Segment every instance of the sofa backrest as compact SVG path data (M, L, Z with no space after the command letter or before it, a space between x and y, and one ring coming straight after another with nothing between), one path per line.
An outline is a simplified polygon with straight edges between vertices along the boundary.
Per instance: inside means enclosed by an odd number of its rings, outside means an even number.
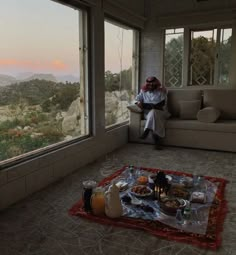
M202 102L202 90L198 89L170 89L168 92L168 109L171 114L171 117L179 117L180 115L180 101L184 101L201 100Z
M203 107L213 106L214 107L221 111L220 119L236 119L236 89L205 89L203 93Z

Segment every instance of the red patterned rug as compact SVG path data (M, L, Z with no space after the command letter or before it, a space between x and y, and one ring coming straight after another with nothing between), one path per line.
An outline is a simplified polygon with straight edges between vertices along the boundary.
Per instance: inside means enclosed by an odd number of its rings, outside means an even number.
M116 219L112 219L105 216L96 216L90 213L87 213L83 208L83 201L81 200L76 203L69 211L69 214L75 216L80 216L99 223L122 227L137 229L141 229L146 231L156 236L167 239L192 244L204 248L211 249L215 250L220 247L221 243L221 233L223 229L223 225L224 221L227 211L227 203L224 197L224 193L227 180L220 178L205 176L206 179L218 185L217 191L213 202L210 208L209 215L208 224L206 232L204 235L186 232L182 230L177 229L164 224L156 220L148 220L131 218L127 217L123 217ZM180 176L192 176L191 174L169 170L156 169L148 168L141 168L144 170L153 173L160 171L162 171L166 174L172 174ZM99 186L105 186L109 184L112 180L120 175L126 168L126 166L110 176L102 180L99 184Z

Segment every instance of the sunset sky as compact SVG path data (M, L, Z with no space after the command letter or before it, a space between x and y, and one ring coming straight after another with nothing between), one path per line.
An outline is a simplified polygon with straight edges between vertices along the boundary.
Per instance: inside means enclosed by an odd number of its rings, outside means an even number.
M0 53L0 74L17 75L23 72L46 73L52 73L56 75L72 74L79 77L79 63L78 12L72 8L65 6L49 0L8 0L6 1L1 1L0 10L0 28L1 34ZM106 49L105 53L106 70L110 70L114 72L119 72L120 68L119 54L121 54L121 46L122 31L113 25L106 23L105 27L106 31L105 39ZM132 30L127 30L123 29L123 59L122 63L123 69L130 67L132 59Z

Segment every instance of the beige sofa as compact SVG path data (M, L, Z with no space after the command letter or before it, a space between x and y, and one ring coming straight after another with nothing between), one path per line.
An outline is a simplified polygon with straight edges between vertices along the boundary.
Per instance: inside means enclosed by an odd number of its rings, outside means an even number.
M236 152L236 89L202 89L204 90L196 89L175 89L169 90L168 97L168 107L171 117L166 122L166 136L163 140L163 145L170 145L206 149L227 151ZM183 110L181 107L183 101L197 101L201 100L201 109L212 106L220 111L220 117L213 123L202 122L197 119L197 114L191 119L183 119L181 115ZM153 139L150 133L146 141L139 138L143 131L145 122L142 113L131 112L130 116L129 137L130 142L147 143L153 143Z

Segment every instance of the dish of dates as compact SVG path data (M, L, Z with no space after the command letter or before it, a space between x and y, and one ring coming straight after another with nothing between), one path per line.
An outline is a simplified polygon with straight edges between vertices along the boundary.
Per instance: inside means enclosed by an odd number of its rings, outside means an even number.
M137 186L132 187L130 191L130 192L136 196L143 197L150 196L152 194L152 190L148 187L144 185L135 185Z

